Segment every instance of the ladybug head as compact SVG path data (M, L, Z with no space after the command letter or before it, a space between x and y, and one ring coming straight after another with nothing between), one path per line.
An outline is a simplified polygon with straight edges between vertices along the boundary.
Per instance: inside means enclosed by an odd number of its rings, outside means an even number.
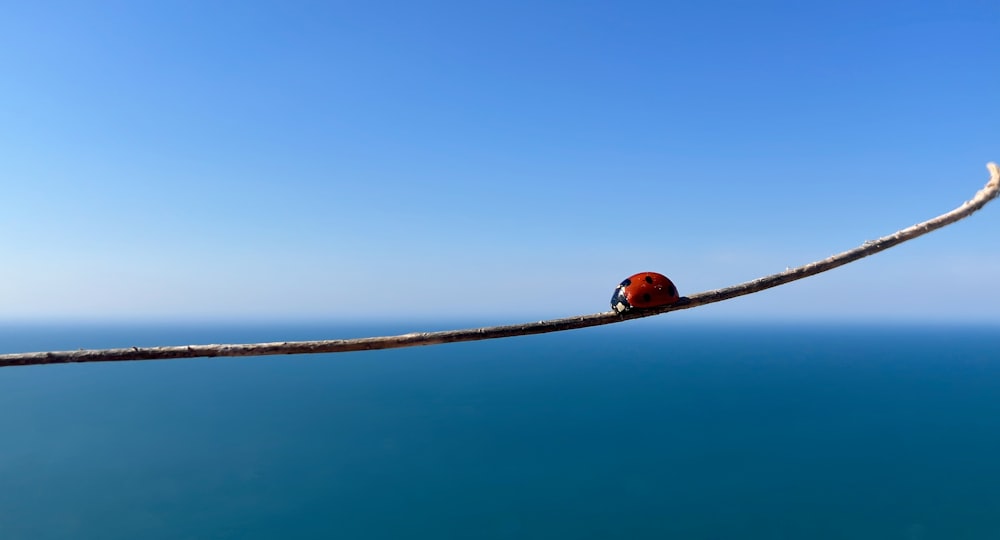
M630 304L626 294L626 289L631 283L631 279L626 279L616 288L611 299L611 307L613 311L620 314L632 308Z

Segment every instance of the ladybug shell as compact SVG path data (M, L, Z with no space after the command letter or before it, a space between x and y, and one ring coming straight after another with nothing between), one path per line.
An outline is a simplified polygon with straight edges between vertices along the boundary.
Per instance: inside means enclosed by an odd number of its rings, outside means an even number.
M629 277L620 283L615 290L611 300L611 307L616 313L621 313L633 308L653 308L673 304L679 300L677 289L670 279L661 274L653 272L642 272Z

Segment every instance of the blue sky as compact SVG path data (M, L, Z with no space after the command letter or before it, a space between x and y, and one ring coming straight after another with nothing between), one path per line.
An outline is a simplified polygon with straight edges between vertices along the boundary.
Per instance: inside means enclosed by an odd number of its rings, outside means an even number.
M1000 160L1000 2L921 2L15 2L0 11L0 320L186 320L223 319L452 318L480 322L530 320L604 311L616 283L633 272L655 270L671 276L684 294L730 285L828 256L951 209L983 187L986 161ZM687 318L982 320L1000 323L1000 202L964 222L842 269L766 292L684 313Z

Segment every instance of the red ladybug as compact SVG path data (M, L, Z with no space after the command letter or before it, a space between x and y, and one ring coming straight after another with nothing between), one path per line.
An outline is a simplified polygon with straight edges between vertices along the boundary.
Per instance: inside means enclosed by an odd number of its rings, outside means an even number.
M679 300L677 289L670 279L661 274L653 272L641 272L626 279L616 288L611 299L611 309L619 314L634 308L653 308L673 304Z

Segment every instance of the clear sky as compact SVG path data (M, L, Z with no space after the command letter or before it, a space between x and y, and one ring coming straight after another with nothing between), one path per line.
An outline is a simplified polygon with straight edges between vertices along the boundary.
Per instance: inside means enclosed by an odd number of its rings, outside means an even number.
M671 276L684 294L730 285L828 256L951 209L972 196L986 182L985 162L1000 159L1000 1L799 2L484 1L451 2L130 2L6 2L0 18L0 320L447 318L480 322L530 320L605 311L614 286L631 273L653 269ZM965 221L848 267L762 293L677 315L692 318L1000 320L1000 202Z

